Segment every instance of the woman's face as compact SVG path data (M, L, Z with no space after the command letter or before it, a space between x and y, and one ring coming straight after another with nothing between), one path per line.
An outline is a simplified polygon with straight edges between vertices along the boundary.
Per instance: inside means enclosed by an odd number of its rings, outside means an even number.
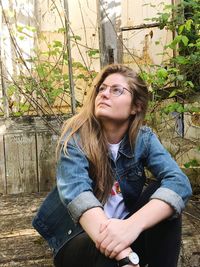
M101 120L102 123L108 121L116 123L121 123L128 122L131 114L132 115L136 113L135 112L132 105L132 94L130 90L127 82L125 77L118 73L115 73L110 75L105 79L100 87L100 88L104 88L97 94L95 101L95 115L97 119ZM112 93L113 90L114 94L120 86L126 88L121 95L117 96ZM109 87L113 86L111 87L115 89L114 90Z

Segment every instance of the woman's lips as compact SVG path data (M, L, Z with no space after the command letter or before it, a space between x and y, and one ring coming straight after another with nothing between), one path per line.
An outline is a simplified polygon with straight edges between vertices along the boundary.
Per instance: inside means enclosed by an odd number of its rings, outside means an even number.
M97 105L100 106L102 105L110 107L110 105L104 102L101 102Z

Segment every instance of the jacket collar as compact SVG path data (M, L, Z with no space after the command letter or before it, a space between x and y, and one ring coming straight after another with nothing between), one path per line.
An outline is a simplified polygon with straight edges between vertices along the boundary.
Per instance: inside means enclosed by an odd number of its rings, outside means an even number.
M133 158L134 156L134 149L132 149L130 144L129 139L128 133L126 133L126 134L123 138L119 148L119 152L124 155L128 158Z

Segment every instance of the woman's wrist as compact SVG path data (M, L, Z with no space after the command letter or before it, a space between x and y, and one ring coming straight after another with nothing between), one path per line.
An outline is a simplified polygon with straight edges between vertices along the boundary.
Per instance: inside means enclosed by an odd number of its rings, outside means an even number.
M122 251L116 256L116 260L118 261L128 256L132 251L133 250L129 247L127 248Z

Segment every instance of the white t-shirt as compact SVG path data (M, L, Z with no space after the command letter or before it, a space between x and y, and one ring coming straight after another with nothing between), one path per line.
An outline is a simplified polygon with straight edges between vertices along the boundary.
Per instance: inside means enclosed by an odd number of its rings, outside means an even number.
M115 181L112 188L110 195L108 198L108 199L104 206L104 211L106 214L108 218L115 218L122 219L127 216L129 212L128 211L124 204L123 196L122 195L118 181ZM119 147L121 142L120 142L116 144L108 144L114 160L118 159L117 158Z

